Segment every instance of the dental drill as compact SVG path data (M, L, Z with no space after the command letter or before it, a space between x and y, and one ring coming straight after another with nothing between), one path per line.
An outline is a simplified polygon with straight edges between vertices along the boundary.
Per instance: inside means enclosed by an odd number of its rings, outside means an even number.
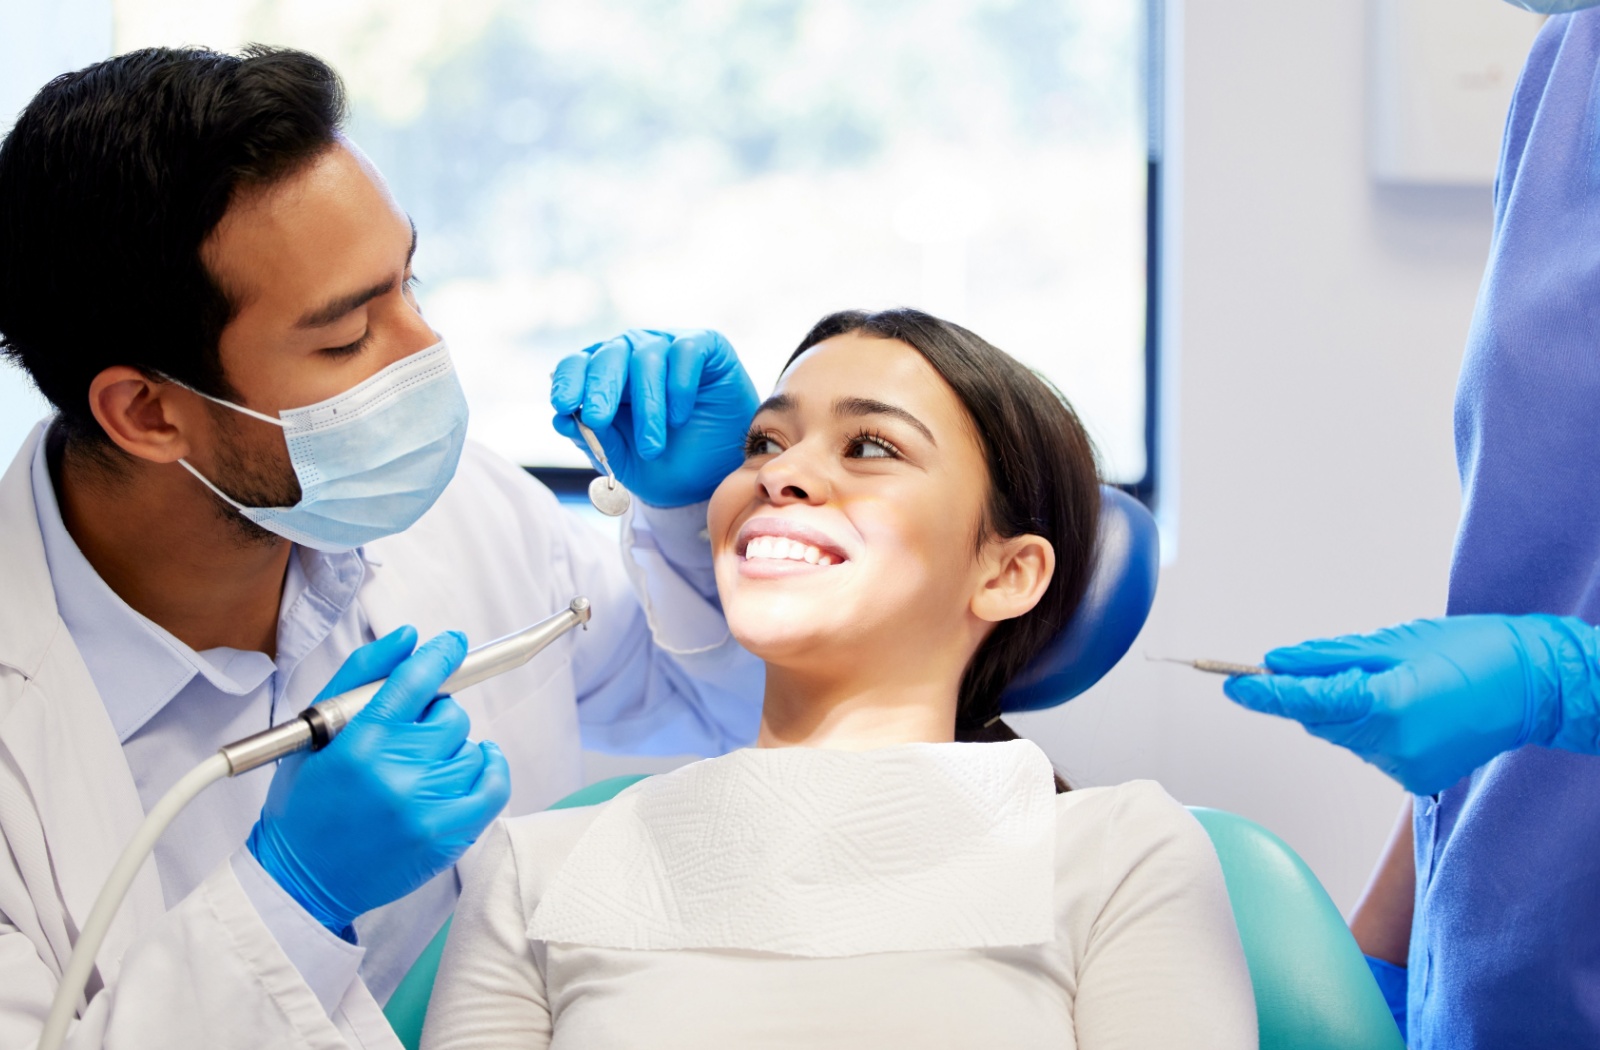
M234 777L296 752L322 749L363 709L388 679L383 679L313 704L293 720L226 745L178 781L149 812L114 865L77 939L46 1019L37 1050L59 1050L74 1013L83 1002L82 993L110 924L142 865L171 821L208 786L226 777ZM566 632L589 621L591 611L587 598L577 597L562 611L527 628L469 651L458 669L439 688L439 696L451 694L524 665Z

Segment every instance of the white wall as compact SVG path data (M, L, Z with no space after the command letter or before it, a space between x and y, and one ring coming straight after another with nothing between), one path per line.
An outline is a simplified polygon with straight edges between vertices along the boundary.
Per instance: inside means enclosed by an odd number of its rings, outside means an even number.
M111 0L0 0L0 136L5 133L32 96L52 77L87 65L110 54L112 31ZM4 469L31 425L46 413L48 406L20 369L0 360L0 470Z
M1153 618L1129 658L1099 687L1056 712L1017 720L1017 728L1043 743L1069 776L1086 785L1154 776L1182 801L1234 810L1275 829L1305 857L1342 909L1353 905L1404 796L1380 773L1289 723L1234 709L1211 676L1139 660L1141 653L1254 660L1270 646L1442 612L1459 497L1451 438L1453 388L1491 230L1489 190L1393 189L1373 186L1364 163L1365 5L1357 2L1285 3L1280 0L1190 0L1173 29L1178 47L1172 85L1180 140L1175 250L1181 300L1168 318L1175 341L1176 426L1168 432L1179 478L1177 558L1164 570Z

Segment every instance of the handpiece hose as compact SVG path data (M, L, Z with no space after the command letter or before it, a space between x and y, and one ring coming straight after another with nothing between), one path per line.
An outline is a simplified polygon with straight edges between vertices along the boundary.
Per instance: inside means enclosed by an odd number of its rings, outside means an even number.
M184 777L151 809L113 867L75 943L42 1030L37 1050L59 1050L94 965L94 960L122 900L163 831L190 801L217 780L238 775L304 749L318 750L332 740L383 686L386 678L319 702L288 722L222 747ZM439 695L448 695L525 664L563 634L591 619L588 599L577 596L566 609L519 632L470 650L459 668L440 686Z

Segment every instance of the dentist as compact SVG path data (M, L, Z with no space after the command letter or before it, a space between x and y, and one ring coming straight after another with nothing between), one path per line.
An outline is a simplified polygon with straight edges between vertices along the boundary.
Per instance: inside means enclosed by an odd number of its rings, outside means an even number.
M1600 412L1600 165L1596 134L1600 110L1600 13L1594 0L1522 0L1520 6L1553 14L1534 44L1510 110L1495 193L1495 232L1456 396L1457 449L1465 500L1451 571L1448 617L1274 651L1266 659L1275 676L1229 680L1227 693L1247 707L1289 717L1379 766L1415 793L1350 924L1404 1023L1412 1050L1600 1046L1600 656Z
M0 480L0 1048L32 1046L94 894L146 807L220 744L292 718L315 698L390 674L389 685L330 747L214 786L176 821L139 877L103 948L69 1047L397 1047L379 1007L456 904L456 863L496 814L537 811L581 784L580 749L712 755L750 741L759 718L761 668L730 639L716 601L703 502L740 452L756 393L725 341L713 333L630 333L569 365L560 391L596 424L639 505L620 557L520 469L465 441L467 410L447 347L421 316L411 290L415 230L367 158L339 132L345 106L337 74L309 54L255 48L243 56L152 48L55 79L34 98L0 148L0 344L55 406ZM483 642L549 615L580 593L593 601L592 630L569 634L529 665L451 699L434 696L472 639Z

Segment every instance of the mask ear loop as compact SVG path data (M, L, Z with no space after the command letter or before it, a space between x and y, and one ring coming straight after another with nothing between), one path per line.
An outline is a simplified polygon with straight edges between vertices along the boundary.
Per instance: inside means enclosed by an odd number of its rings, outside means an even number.
M183 382L162 374L161 378L202 398L240 413L277 426L281 429L287 428L287 424L281 419L225 400L202 392Z
M202 392L183 382L165 374L157 373L160 378L202 398L246 415L277 426L282 430L288 425L280 419ZM248 508L228 495L206 477L184 458L180 458L177 462L215 494L219 498L232 507L241 512L254 508Z
M241 512L254 508L248 508L231 497L208 479L184 458L180 458L177 462L199 480L219 498L232 507Z

